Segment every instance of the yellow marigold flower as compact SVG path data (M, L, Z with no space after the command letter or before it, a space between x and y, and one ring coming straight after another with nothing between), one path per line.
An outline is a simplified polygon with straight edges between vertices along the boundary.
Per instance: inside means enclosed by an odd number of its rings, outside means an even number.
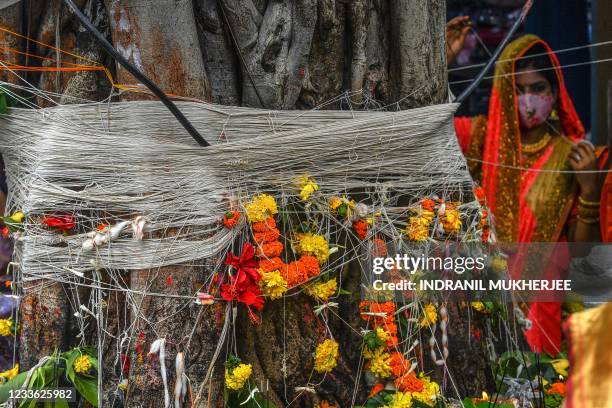
M462 225L460 218L460 214L458 210L454 208L446 208L444 215L441 220L442 225L446 233L454 233L459 231Z
M317 372L322 373L327 373L331 371L335 368L337 364L338 350L338 343L331 339L327 339L319 344L316 349L315 354L314 368Z
M336 196L334 196L329 199L329 206L332 211L334 211L342 204L342 200L338 197Z
M249 364L240 364L230 372L227 368L225 371L225 383L227 388L233 390L237 391L243 388L245 384L251 376L252 372L252 366Z
M326 282L318 282L313 284L306 287L306 293L311 296L315 299L318 299L326 303L330 297L336 293L337 289L337 282L334 277Z
M75 372L80 373L86 373L91 369L92 365L90 358L86 355L82 355L76 359L73 364L74 370Z
M385 342L390 339L391 339L391 337L390 333L386 331L380 326L379 326L375 328L376 335L381 341Z
M17 362L14 367L6 371L0 373L0 383L11 380L12 379L19 373L19 365Z
M436 400L440 393L440 389L439 385L435 382L431 381L429 377L425 376L424 377L422 372L419 376L420 379L423 383L423 390L419 392L415 392L411 393L411 397L416 400L420 401L428 405L434 404Z
M319 186L315 182L310 176L307 174L297 179L298 188L301 189L300 194L300 198L303 200L308 200L313 193L319 190Z
M321 264L325 263L329 257L329 244L322 235L318 235L310 233L306 233L301 235L299 242L296 248L297 252L301 255L310 255L315 257L319 262Z
M12 329L13 323L12 319L0 319L0 336L11 336L13 333L11 329Z
M273 300L281 298L288 288L288 284L282 276L279 270L275 270L270 272L265 272L261 274L261 280L259 281L259 285L264 295L268 296L269 298Z
M256 195L252 200L245 204L245 208L248 220L253 223L256 222L264 221L268 218L278 213L277 205L275 200L272 196L265 194Z
M408 224L406 228L406 233L408 237L411 241L421 242L426 240L429 236L429 229L434 217L434 212L427 210L421 210L420 215L409 217Z
M437 322L437 311L434 305L430 303L430 304L425 305L424 310L424 314L420 322L420 327L428 327Z
M408 393L397 392L393 395L389 404L383 406L383 408L412 408L412 396Z
M385 352L384 347L380 347L372 352L365 351L368 349L364 349L364 357L370 359L370 370L376 377L383 378L387 378L391 376L392 370L390 366L391 359L391 355L389 353Z
M305 201L309 199L312 194L318 190L319 190L319 186L315 183L311 181L303 187L300 193L300 198Z
M475 302L471 302L471 307L477 311L480 312L482 312L486 310L486 307L484 303L480 301L473 301Z

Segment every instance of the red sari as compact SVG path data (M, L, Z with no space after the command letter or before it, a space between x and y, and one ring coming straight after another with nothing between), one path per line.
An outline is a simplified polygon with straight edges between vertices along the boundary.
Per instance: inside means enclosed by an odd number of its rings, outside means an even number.
M573 143L584 138L584 129L566 89L559 63L555 55L547 44L534 35L526 35L510 43L503 52L497 64L487 117L457 118L455 124L459 143L465 153L473 177L481 182L487 197L487 202L494 216L495 231L499 241L507 243L541 243L562 242L567 240L567 227L577 195L577 186L573 175L562 171L571 169L567 160ZM558 81L557 126L563 136L553 134L550 143L535 153L525 153L521 146L521 132L519 123L515 77L515 62L536 44L542 44L547 51ZM561 321L560 304L556 302L537 302L530 305L528 318L532 321L532 328L524 333L533 351L544 351L552 355L559 354L561 337ZM515 279L522 269L522 260L511 263L511 275ZM564 276L557 263L545 272L544 276ZM565 269L569 263L569 254L555 253L555 260L563 259Z

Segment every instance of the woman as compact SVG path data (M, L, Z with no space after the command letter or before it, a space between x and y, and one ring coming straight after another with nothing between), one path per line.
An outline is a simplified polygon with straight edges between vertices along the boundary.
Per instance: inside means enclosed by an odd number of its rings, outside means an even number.
M537 243L571 241L599 242L599 192L597 173L580 172L597 169L597 150L588 142L584 141L584 129L566 89L558 60L546 43L534 35L525 35L510 43L502 53L496 67L488 115L471 118L456 118L455 125L459 143L468 161L472 175L484 188L488 204L493 212L497 237L500 242ZM534 350L558 354L561 336L560 305L556 303L533 303L528 315L533 324L526 334L528 341ZM546 271L545 275L558 277L564 273L557 269L553 271ZM570 257L566 254L562 254L567 263ZM554 259L559 260L560 255L557 251Z

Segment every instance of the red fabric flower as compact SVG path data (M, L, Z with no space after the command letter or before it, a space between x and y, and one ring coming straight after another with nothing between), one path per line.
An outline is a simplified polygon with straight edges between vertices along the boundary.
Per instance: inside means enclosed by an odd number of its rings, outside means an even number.
M251 306L258 310L263 310L264 298L262 293L256 283L249 279L244 279L239 284L239 277L230 277L230 283L221 285L221 295L224 300L229 301L236 301L245 304L248 310L250 316L253 321L257 322L258 320L252 311Z
M253 247L250 243L245 243L240 257L236 256L231 251L226 258L226 264L237 271L230 276L229 281L221 286L221 295L224 300L229 301L236 301L245 304L253 321L259 321L250 308L253 307L258 310L262 310L264 303L264 298L257 284L261 277L257 270L258 266L258 262L255 258L255 251Z
M43 217L42 221L47 227L59 229L62 232L66 233L73 229L76 225L75 218L73 215L61 215L59 216L52 216L48 217L48 216Z
M5 226L5 227L2 228L1 233L4 238L8 238L10 234L10 232L9 228Z
M244 279L249 278L256 282L261 278L259 273L257 270L258 266L258 262L255 257L255 248L249 243L245 243L242 250L240 257L233 254L233 252L229 252L226 259L226 265L227 265L236 269L236 273L234 275L240 282Z

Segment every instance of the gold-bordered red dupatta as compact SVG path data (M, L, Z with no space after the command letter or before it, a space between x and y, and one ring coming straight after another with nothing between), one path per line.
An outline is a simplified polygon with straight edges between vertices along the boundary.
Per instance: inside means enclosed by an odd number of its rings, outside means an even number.
M563 170L571 170L567 159L573 143L584 138L584 129L568 94L558 60L548 45L535 35L525 35L515 40L504 49L497 63L487 117L477 117L468 122L464 119L456 119L456 129L460 144L466 155L471 171L475 178L480 180L486 194L487 202L495 218L495 229L499 242L520 243L557 242L565 240L564 233L576 195L576 183L573 175ZM521 157L521 133L518 114L516 83L516 61L538 43L547 51L558 82L558 100L556 106L561 136L553 132L551 142L535 157ZM556 303L537 303L531 306L529 317L534 322L533 329L525 333L533 350L555 354L559 352L561 335L560 306ZM514 263L513 276L517 278L517 271L522 271L525 259ZM559 276L559 271L546 271L547 276Z
M537 170L569 170L567 159L572 144L566 139L554 135L552 143L545 149L533 165L528 167L521 156L521 134L518 114L515 69L516 61L535 45L540 44L547 50L558 81L558 95L557 110L562 134L574 142L584 138L584 129L567 91L558 60L548 45L535 35L525 35L510 43L502 53L496 67L488 114L482 154L482 184L487 195L487 202L496 218L496 231L499 242L559 242L563 228L566 224L575 195L574 176L568 173L542 172ZM531 171L515 169L529 167Z

